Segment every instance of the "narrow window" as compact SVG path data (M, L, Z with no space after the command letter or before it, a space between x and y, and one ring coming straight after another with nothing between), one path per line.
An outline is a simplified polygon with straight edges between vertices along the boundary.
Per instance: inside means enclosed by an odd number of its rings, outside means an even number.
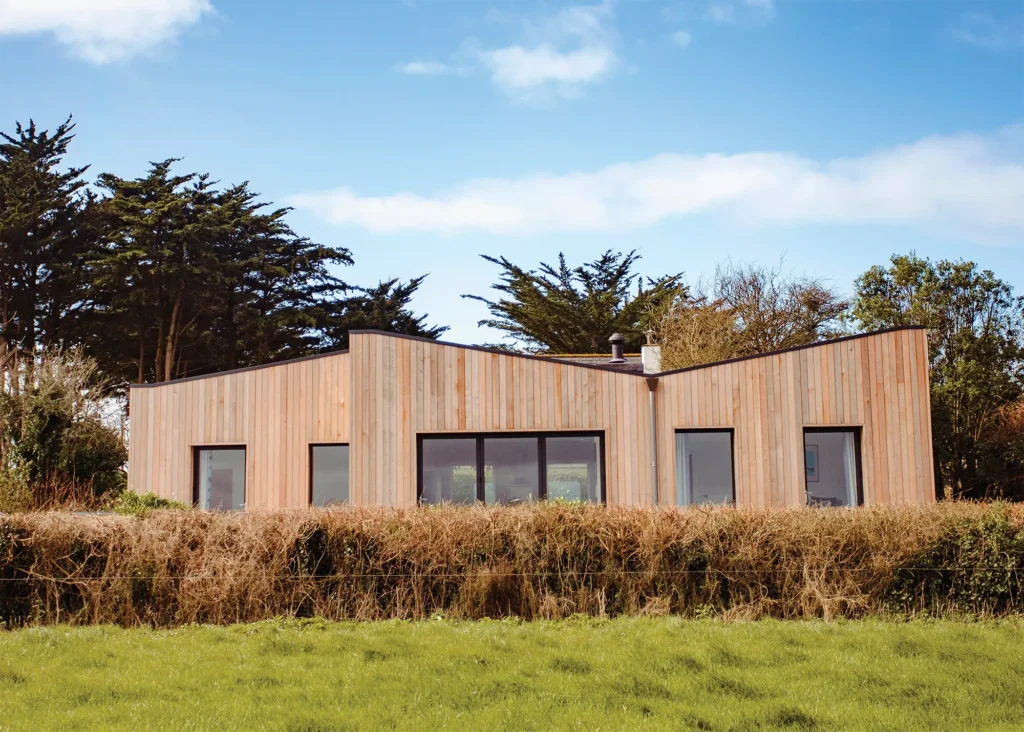
M860 461L859 434L858 430L805 430L804 435L806 489L808 506L855 506L860 504L860 490L859 465Z
M732 430L692 430L694 431L676 431L677 504L681 506L705 504L726 504L735 502L734 487L732 438Z
M432 439L422 441L421 466L421 477L422 483L421 502L427 504L453 503L458 504L472 504L476 502L478 477L477 464L477 441L474 437L460 439Z
M311 505L320 507L349 502L349 446L345 444L315 444L310 446L310 451Z
M484 499L486 504L520 504L534 501L540 498L539 448L538 437L499 437L484 439Z
M245 462L246 452L244 447L195 448L195 467L193 493L193 501L198 508L209 510L242 510L245 506Z
M564 500L597 503L602 500L603 489L600 465L600 438L594 435L589 436L549 436L544 439L545 445L547 496L548 500Z

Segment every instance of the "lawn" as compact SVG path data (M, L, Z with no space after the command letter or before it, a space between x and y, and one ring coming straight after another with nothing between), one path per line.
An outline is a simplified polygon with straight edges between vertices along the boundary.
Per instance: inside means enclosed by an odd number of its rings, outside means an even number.
M643 730L864 729L895 730L1024 729L1024 622L782 622L732 623L661 618L624 618L611 621L348 623L290 621L231 627L192 627L160 631L106 627L52 627L0 632L0 729L5 730L343 730L410 729L507 730Z

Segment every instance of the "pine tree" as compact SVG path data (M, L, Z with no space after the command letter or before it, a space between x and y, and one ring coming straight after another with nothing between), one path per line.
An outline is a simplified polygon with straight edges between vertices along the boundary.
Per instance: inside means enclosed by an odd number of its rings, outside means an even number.
M542 262L537 270L528 270L513 264L504 257L481 256L502 268L500 280L491 287L504 296L493 301L478 295L466 294L462 297L484 302L492 317L480 320L478 324L502 331L528 351L562 353L607 353L609 336L617 332L626 337L626 350L638 350L645 341L644 332L656 324L658 315L673 301L685 295L682 273L644 280L632 270L640 257L635 251L616 253L608 250L593 262L571 269L560 252L556 268Z
M425 323L429 315L417 315L410 309L412 298L427 276L423 275L403 283L397 277L384 281L373 287L359 287L353 288L357 293L338 302L327 315L326 341L327 349L347 348L349 343L348 333L352 330L367 329L378 330L433 339L437 339L448 330L448 326L430 326Z
M67 337L66 326L83 297L81 271L82 255L89 245L86 227L87 211L93 198L83 191L86 182L81 177L89 166L61 168L76 126L70 117L52 132L40 130L31 119L27 127L17 122L13 136L0 131L0 301L0 361L16 350L33 351L42 346L62 344Z

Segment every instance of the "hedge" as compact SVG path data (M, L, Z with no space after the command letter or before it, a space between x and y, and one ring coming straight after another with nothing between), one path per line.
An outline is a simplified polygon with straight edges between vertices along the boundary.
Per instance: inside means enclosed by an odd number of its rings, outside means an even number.
M1021 613L1024 594L1024 506L946 503L930 506L773 510L736 509L646 510L563 505L495 508L347 509L225 514L190 511L155 511L144 517L34 513L0 515L0 621L9 626L56 623L173 626L189 623L240 623L276 617L320 617L340 619L524 617L555 618L580 613L597 616L674 614L728 618L853 618L871 614L1000 616Z

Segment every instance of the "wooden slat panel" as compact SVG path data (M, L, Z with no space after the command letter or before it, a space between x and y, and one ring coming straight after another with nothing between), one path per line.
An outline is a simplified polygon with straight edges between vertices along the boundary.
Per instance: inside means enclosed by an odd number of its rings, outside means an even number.
M239 444L247 446L247 495L251 507L278 508L305 505L309 478L308 447L310 442L350 442L352 502L412 506L416 497L416 434L431 432L594 429L605 433L607 493L609 504L648 505L652 500L648 390L638 376L370 333L351 335L351 352L291 363L131 391L130 486L189 501L193 447L208 444ZM814 426L856 426L862 429L862 473L866 504L934 500L926 342L923 330L904 330L661 376L657 390L658 503L672 506L676 499L675 430L685 428L733 428L737 502L747 505L793 506L804 503L803 428Z

